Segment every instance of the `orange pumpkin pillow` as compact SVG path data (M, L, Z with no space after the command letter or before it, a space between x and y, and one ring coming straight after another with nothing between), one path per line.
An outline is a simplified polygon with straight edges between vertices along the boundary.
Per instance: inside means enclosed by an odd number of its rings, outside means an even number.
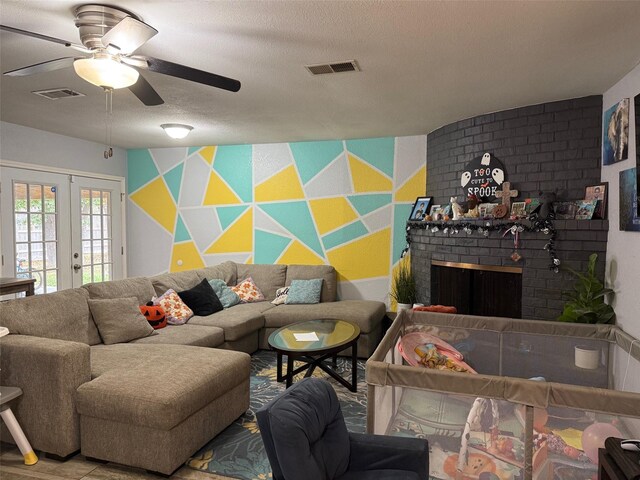
M145 305L139 306L140 311L149 323L154 329L160 329L166 327L167 323L166 315L164 309L159 305L154 305L153 302L149 302Z

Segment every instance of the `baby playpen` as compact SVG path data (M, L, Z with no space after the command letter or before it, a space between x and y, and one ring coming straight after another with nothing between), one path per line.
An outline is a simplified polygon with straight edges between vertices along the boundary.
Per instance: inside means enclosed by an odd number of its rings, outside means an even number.
M440 479L488 480L533 479L588 479L597 477L597 451L608 437L640 438L640 342L615 326L575 324L425 312L403 311L397 317L367 364L366 379L368 385L367 424L370 433L424 437L430 441L430 477Z

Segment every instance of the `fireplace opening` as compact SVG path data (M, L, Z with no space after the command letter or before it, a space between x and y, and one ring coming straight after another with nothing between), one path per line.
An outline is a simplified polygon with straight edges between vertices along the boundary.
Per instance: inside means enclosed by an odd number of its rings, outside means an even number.
M516 318L522 318L522 268L435 261L431 265L431 303L444 305L455 306L459 313L477 315Z

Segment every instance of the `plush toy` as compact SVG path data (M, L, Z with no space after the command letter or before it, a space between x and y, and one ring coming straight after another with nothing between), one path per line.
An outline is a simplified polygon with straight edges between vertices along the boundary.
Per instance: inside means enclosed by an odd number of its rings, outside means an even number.
M477 195L473 195L469 195L467 200L468 210L464 215L464 217L469 218L479 218L479 212L478 207L479 203Z
M457 201L457 197L451 197L450 199L452 212L453 214L453 220L458 220L464 217L463 209Z
M140 311L145 317L151 326L155 329L160 329L166 327L167 323L166 315L164 310L161 306L152 304L154 302L149 302L145 305L139 306Z
M540 219L546 219L554 216L554 211L553 204L556 200L556 196L557 196L555 192L544 192L540 191L539 193L540 205L530 213L537 214Z

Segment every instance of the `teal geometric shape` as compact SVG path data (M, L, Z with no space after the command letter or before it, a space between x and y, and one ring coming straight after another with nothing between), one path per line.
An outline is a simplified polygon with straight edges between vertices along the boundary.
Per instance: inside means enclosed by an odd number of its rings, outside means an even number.
M226 182L240 198L244 202L252 202L252 145L233 145L231 146L221 146L217 147L213 168Z
M184 163L180 163L175 167L170 170L164 174L164 178L167 185L175 201L178 202L183 171Z
M174 237L174 242L182 242L187 241L192 239L180 215L178 217Z
M254 263L259 264L274 264L287 246L290 244L292 239L261 230L257 229L255 231L255 250Z
M193 154L194 153L198 152L202 147L189 147L187 156L189 156Z
M148 149L132 149L127 151L127 173L128 193L130 194L138 189L159 175L159 173Z
M230 225L245 212L248 207L249 206L243 205L239 206L217 207L216 210L223 230L226 230L228 227Z
M324 255L312 217L306 201L298 201L296 202L285 202L279 203L259 204L260 208L277 222L291 233L299 240L313 250L320 256Z
M326 250L336 247L362 236L368 233L368 230L362 222L359 220L327 235L322 238L323 243Z
M400 204L394 206L394 216L392 254L392 264L395 264L400 258L402 251L406 245L406 223L412 208L412 204Z
M347 196L348 199L360 215L363 216L373 211L390 204L392 200L392 194L364 194L362 195L357 195Z
M305 184L321 171L339 155L345 150L341 141L317 141L315 142L298 142L289 144L294 157L299 174L303 184Z
M378 138L355 140L346 140L347 150L357 156L361 159L374 166L392 178L394 169L394 145L395 139L392 137L387 137L383 138Z

